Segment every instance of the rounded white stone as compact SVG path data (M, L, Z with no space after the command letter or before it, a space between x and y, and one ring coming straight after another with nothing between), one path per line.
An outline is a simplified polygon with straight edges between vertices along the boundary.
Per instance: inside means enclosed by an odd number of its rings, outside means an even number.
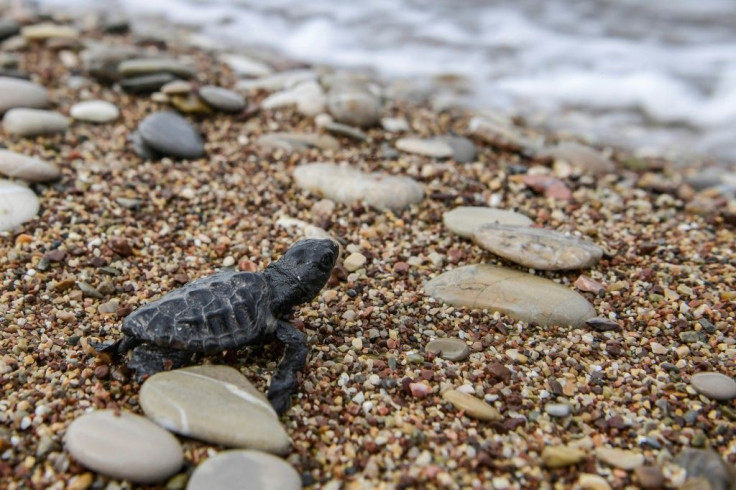
M183 463L183 454L181 446L176 438L168 432L145 418L131 413L118 413L112 410L101 410L84 415L71 423L65 435L65 445L70 454L84 466L94 471L116 478L129 480L139 483L154 483L164 480L178 471Z
M294 468L280 458L262 452L250 450L234 450L223 452L199 465L195 470L189 480L186 490L229 490L233 489L274 490L298 490L302 488L301 478Z
M77 103L70 108L70 114L74 119L91 122L102 123L108 122L117 119L120 114L119 110L116 105L106 101L100 100L91 100Z
M8 111L3 118L3 125L6 131L12 134L25 137L29 137L62 133L66 131L69 125L67 118L63 115L57 112L37 109L19 108L15 108Z
M5 180L0 179L0 231L7 231L35 217L40 207L38 199L34 192L27 187Z

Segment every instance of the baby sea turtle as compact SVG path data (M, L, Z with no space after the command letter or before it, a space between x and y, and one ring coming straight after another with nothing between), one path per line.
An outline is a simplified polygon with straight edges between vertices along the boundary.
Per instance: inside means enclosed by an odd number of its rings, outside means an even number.
M296 385L296 373L304 368L308 351L306 336L283 319L290 314L292 307L312 300L327 282L338 256L338 246L331 239L308 239L297 242L280 260L273 262L261 273L243 272L227 270L194 281L135 311L124 319L122 330L123 338L113 343L97 346L99 352L124 353L132 349L132 358L128 364L141 378L168 368L179 367L191 361L196 354L210 354L254 344L274 336L286 345L285 352L272 378L268 392L268 399L280 415L290 407L290 396Z

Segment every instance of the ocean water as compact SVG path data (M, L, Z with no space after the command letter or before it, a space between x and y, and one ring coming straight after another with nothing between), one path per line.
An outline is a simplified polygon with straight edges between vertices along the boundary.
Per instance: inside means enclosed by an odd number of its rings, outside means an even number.
M386 77L428 77L451 74L466 77L472 90L467 105L525 117L531 123L574 133L597 143L623 145L645 153L685 156L707 156L733 166L736 162L736 0L368 0L362 3L331 0L114 0L103 2L88 0L40 0L41 7L56 10L104 8L106 12L119 12L131 19L135 28L154 16L192 27L227 46L267 46L295 59L345 67L372 67Z

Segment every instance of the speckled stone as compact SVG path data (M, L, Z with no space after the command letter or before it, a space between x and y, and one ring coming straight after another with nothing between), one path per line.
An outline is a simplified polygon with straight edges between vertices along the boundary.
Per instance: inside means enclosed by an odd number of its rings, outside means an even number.
M518 264L539 270L561 270L587 268L592 266L599 261L603 253L601 248L590 242L551 230L522 226L504 225L489 223L478 227L474 232L473 238L481 247Z
M614 172L616 168L614 164L600 153L592 148L575 142L562 142L552 147L547 148L539 152L538 156L551 158L555 160L561 160L566 162L576 169L584 173L597 176L605 175Z
M44 161L40 159L31 157L10 151L0 149L0 173L7 176L23 180L27 182L41 182L54 180L60 177L60 170L55 164Z
M266 398L254 388L240 372L228 366L202 365L158 373L146 380L140 390L140 404L147 416L163 427L173 432L212 443L232 447L256 449L277 454L284 454L290 450L291 443L275 412Z
M129 480L138 483L153 483L162 481L178 471L183 463L183 452L178 440L168 432L147 419L131 413L102 410L86 414L71 423L65 435L65 445L70 454L84 466L92 470L114 478Z
M628 470L632 470L644 464L645 459L643 454L632 451L624 450L616 448L600 447L595 448L595 454L597 459L611 466L621 469Z
M496 408L481 400L471 395L455 390L447 390L442 395L444 400L450 403L458 409L464 411L464 413L470 417L487 421L496 421L504 419Z
M103 100L90 100L74 104L70 109L70 115L75 119L89 122L104 123L112 121L118 118L120 113L116 105Z
M467 345L463 340L456 338L443 338L431 340L424 349L428 352L432 352L447 360L454 361L461 361L467 358L469 354L469 349Z
M588 318L596 316L592 305L578 293L547 279L511 269L484 264L461 267L445 272L425 284L424 289L425 293L454 306L460 306L497 311L516 319L541 325L559 325L581 327Z
M27 187L4 179L0 179L0 231L8 231L36 216L40 206L39 201L35 193Z
M699 373L692 376L689 382L697 392L709 398L720 401L727 401L736 398L736 381L729 377L720 373Z
M250 450L232 450L222 452L198 466L191 476L187 486L187 490L226 490L237 489L270 490L300 490L302 486L301 478L294 468L280 458L262 452Z
M316 163L297 167L293 174L298 187L309 191L321 197L325 197L337 202L351 203L363 200L369 205L379 209L389 209L398 210L421 201L424 195L422 186L411 178L406 177L375 173L368 174L353 168L324 163Z
M197 129L181 116L173 112L157 112L148 116L139 124L138 131L143 142L154 151L163 155L187 159L194 159L202 157L204 153L203 141Z
M65 132L69 126L69 121L65 116L57 112L38 109L20 108L9 109L3 119L3 127L8 133L24 137L30 137L56 134Z
M30 81L7 77L0 77L0 115L11 109L23 107L28 108L43 108L49 105L50 101L46 88Z
M217 110L225 112L238 112L243 110L246 106L246 101L243 96L231 90L211 85L207 85L200 88L199 95L208 105Z
M490 223L495 223L507 225L525 226L533 224L531 219L524 215L513 211L484 207L478 207L462 206L454 209L443 214L443 223L449 230L461 236L471 238L476 229L485 224Z

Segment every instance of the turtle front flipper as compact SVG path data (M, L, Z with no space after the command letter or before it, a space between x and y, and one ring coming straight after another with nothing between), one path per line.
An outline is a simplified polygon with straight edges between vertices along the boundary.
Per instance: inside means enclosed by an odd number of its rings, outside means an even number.
M287 411L291 405L290 397L297 385L297 373L305 367L308 350L306 335L287 322L279 320L275 335L286 347L282 358L271 380L268 392L268 398L277 413L281 415Z
M126 364L129 368L135 370L137 379L140 383L144 379L162 371L180 368L192 363L194 355L192 352L165 348L149 344L144 344L133 349L131 360Z

